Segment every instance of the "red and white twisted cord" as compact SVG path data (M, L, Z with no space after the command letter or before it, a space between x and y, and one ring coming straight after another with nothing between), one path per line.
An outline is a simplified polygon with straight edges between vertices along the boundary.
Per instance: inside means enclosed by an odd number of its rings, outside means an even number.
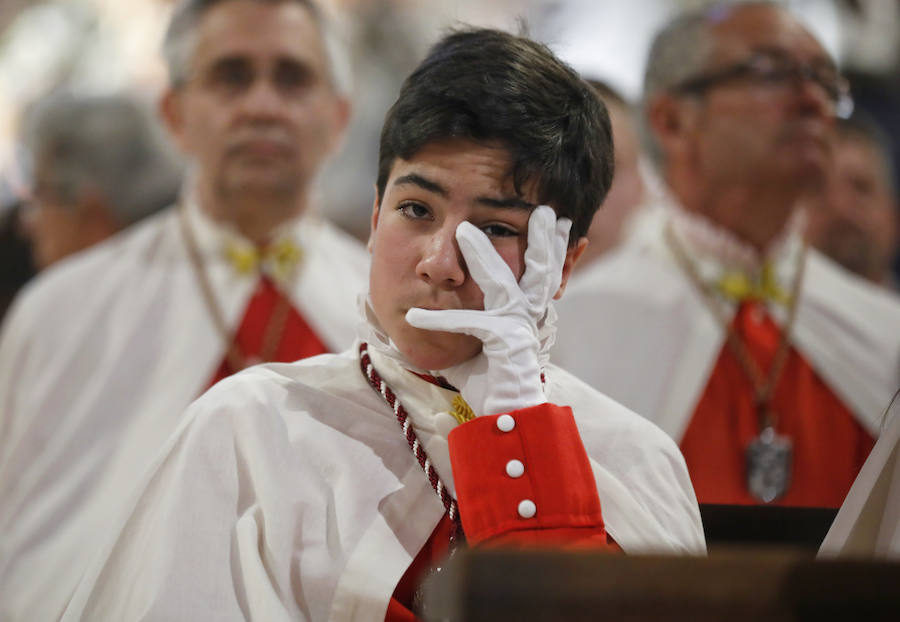
M362 342L359 349L361 369L368 382L382 397L392 409L407 441L415 457L444 506L454 526L454 532L462 534L462 530L456 501L447 490L420 443L413 429L408 413L392 390L382 379L373 365L367 351L367 343Z

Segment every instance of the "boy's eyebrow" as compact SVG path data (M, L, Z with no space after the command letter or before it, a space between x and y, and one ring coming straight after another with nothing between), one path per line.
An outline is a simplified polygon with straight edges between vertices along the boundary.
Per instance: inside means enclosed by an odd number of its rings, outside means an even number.
M415 173L410 173L399 177L393 181L392 185L412 185L416 186L445 198L449 197L449 193L442 185L419 174ZM524 200L518 197L495 198L493 197L477 197L476 202L482 205L495 208L514 208L519 209L532 210L536 208L536 204Z
M425 190L439 195L445 198L449 197L449 192L442 186L436 182L425 178L418 174L414 173L401 176L395 179L392 185L415 185Z
M503 208L512 208L530 210L536 209L537 205L517 197L501 198L500 199L488 197L478 197L476 200L477 203L490 207Z

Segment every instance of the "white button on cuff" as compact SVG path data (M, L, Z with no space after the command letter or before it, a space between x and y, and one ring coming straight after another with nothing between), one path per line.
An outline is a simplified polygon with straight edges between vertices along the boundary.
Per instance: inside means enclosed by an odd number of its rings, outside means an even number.
M526 499L520 502L518 506L518 513L520 517L526 519L531 518L535 515L536 511L536 506L534 502L530 500Z
M522 462L514 459L509 461L506 465L506 472L509 477L513 478L517 478L521 477L524 473L524 466Z
M496 424L499 430L503 432L508 432L512 431L515 427L515 420L511 415L505 414L498 417Z

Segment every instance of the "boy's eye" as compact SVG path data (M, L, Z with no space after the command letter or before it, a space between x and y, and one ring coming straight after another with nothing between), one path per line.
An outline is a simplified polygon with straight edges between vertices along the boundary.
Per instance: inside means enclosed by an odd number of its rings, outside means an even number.
M410 219L423 219L429 217L430 214L428 209L424 205L417 203L409 202L400 204L397 208L401 213L401 214Z
M508 237L514 237L519 235L518 231L508 226L495 223L487 225L481 227L481 230L489 237L495 238Z

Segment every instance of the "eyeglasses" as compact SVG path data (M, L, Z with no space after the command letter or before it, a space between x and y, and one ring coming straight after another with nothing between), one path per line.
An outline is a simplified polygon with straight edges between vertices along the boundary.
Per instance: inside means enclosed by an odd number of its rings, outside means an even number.
M848 81L831 64L804 64L785 57L766 53L755 55L746 60L703 75L688 79L675 86L673 91L686 94L701 93L719 84L736 80L748 80L761 85L777 88L785 88L794 86L805 80L810 80L822 89L828 97L834 114L841 118L847 118L853 110L853 102Z

